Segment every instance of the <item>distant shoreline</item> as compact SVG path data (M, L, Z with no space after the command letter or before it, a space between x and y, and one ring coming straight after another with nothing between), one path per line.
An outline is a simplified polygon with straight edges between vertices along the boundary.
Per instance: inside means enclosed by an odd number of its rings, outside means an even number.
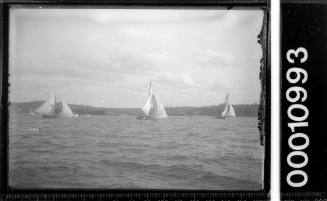
M82 115L111 115L115 116L126 115L142 115L142 111L141 108L115 108L97 107L85 105L68 104L71 108L73 112ZM168 115L173 116L220 116L224 108L224 103L219 105L210 106L192 107L193 106L167 107L165 108ZM255 103L253 104L232 104L236 113L237 117L258 117L258 112L259 104ZM41 105L45 101L30 101L32 102L10 103L10 108L11 112L20 113L28 113L34 110Z

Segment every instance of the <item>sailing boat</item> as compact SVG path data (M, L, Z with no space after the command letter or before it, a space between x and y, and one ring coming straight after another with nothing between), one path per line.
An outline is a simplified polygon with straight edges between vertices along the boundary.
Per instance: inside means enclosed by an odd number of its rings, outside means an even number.
M34 110L30 110L28 114L32 116L36 114L32 111Z
M222 113L221 112L221 117L225 119L226 118L232 118L236 117L236 115L233 107L231 103L230 104L229 92L226 96L224 109Z
M138 115L137 119L142 120L156 119L160 119L167 118L168 116L163 105L159 100L157 96L152 92L152 82L150 82L148 99L142 109L145 115L139 116Z
M62 117L66 117L70 118L75 116L74 115L72 111L68 105L63 101L57 100L55 94L53 93L51 93L47 100L39 107L34 111L35 113L40 114L41 114L43 118L51 118Z

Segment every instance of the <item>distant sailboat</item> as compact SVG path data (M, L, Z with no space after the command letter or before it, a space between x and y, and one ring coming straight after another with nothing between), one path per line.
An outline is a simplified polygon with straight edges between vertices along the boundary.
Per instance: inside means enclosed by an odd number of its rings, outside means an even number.
M230 104L229 92L226 96L224 109L222 113L221 112L221 117L224 118L232 118L236 117L236 115L233 107L231 103Z
M141 120L156 119L160 119L167 118L168 116L163 105L159 100L157 96L153 93L152 88L152 82L150 82L148 99L142 109L145 115L141 116L139 116L136 118Z
M30 112L28 114L33 116L34 115L36 114L32 111L34 110L30 110Z
M67 117L69 118L74 117L74 115L72 111L68 105L63 101L57 101L56 97L54 93L51 93L47 100L39 107L34 111L36 114L40 114L45 118Z

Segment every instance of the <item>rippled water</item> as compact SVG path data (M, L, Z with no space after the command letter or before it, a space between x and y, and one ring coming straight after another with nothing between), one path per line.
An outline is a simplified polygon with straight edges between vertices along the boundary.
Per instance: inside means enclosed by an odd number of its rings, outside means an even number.
M134 188L169 189L179 189L256 190L261 189L263 148L259 144L259 135L257 127L257 118L239 118L223 120L207 116L172 116L167 119L155 121L136 120L136 116L94 116L69 119L43 119L39 117L19 114L14 114L10 116L9 171L9 184L15 188Z

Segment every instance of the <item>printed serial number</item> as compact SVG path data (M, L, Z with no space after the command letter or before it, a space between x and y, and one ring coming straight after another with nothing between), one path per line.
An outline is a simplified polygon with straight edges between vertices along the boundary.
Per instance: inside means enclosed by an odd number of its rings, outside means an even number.
M308 74L306 70L300 67L308 60L308 52L304 47L300 47L295 50L293 49L288 50L286 54L287 61L291 64L295 64L293 67L293 65L287 70L286 75L287 81L295 86L293 86L287 89L286 94L286 98L289 103L291 103L287 110L287 115L289 120L288 126L290 129L292 134L288 137L288 145L292 151L288 154L287 159L287 163L293 170L289 172L286 178L288 185L295 187L303 187L308 181L308 176L306 172L302 170L308 163L308 156L304 151L309 145L309 138L307 134L298 131L301 129L299 128L308 127L308 122L306 121L309 115L309 109L305 106L305 102L308 96L307 91L302 85L308 80ZM294 162L294 157L300 157L302 158L301 162ZM304 143L298 144L299 140ZM293 179L296 177L298 179Z

